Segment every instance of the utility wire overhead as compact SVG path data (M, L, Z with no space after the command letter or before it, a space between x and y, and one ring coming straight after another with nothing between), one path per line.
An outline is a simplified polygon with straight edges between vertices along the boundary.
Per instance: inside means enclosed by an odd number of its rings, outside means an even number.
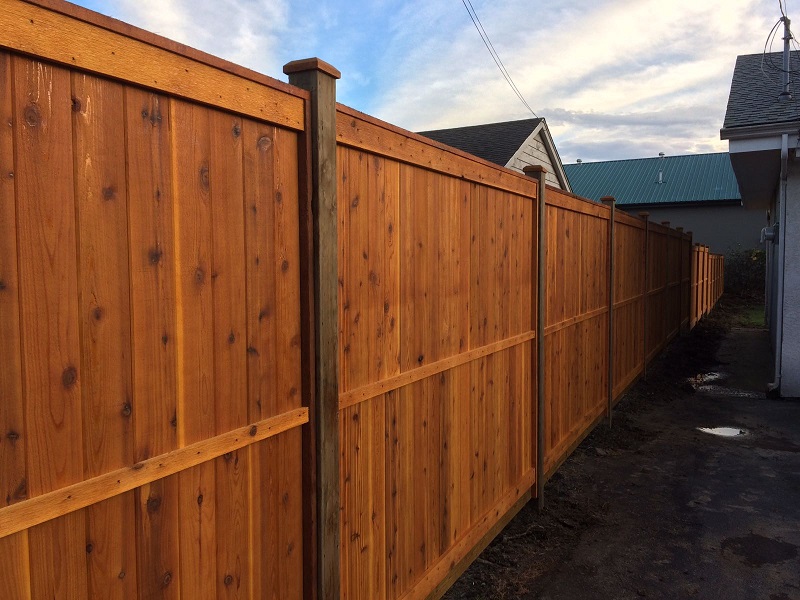
M461 0L471 19L483 42L501 73L515 94L526 108L534 117L539 118L530 106L514 82L510 74L500 58L471 3L471 0Z

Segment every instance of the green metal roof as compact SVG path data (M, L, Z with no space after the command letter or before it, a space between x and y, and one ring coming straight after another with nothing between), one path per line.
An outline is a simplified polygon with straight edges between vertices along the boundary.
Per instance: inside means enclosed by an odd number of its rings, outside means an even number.
M574 193L596 201L605 196L613 196L619 205L659 205L704 202L740 201L741 197L728 152L597 162L563 165ZM662 183L658 184L660 170L662 174Z

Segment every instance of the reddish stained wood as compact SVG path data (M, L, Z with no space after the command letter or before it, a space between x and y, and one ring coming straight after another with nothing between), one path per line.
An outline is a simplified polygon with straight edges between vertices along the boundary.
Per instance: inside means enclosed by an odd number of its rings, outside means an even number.
M211 284L213 297L214 403L217 434L245 425L248 421L246 330L245 239L243 173L242 119L215 110L210 117L210 153L208 166L211 192L211 221L213 252L211 259Z
M13 62L15 98L15 142L18 160L16 171L21 314L24 385L26 392L26 418L28 438L28 494L37 495L80 480L84 476L81 427L81 382L79 345L77 272L70 104L70 79L67 71L15 56ZM49 165L46 171L41 170L42 163Z
M214 598L217 594L217 562L216 489L215 466L213 462L207 462L178 473L179 488L178 512L180 555L180 570L184 575L181 579L180 592L182 598L196 598L207 597Z
M277 363L277 375L276 386L273 392L277 397L277 412L281 413L302 406L301 373L301 345L300 301L299 198L298 148L297 133L277 128L275 135L275 160L274 225L275 253L272 264L275 271L276 292L277 354L275 358Z
M250 566L253 598L275 598L300 599L303 594L302 508L300 498L302 491L302 482L299 476L301 453L301 432L298 427L251 447L250 459L251 503L249 518L251 555Z
M169 102L166 98L127 86L124 91L126 110L126 146L127 150L130 262L130 303L132 323L133 397L130 409L133 413L135 442L134 460L138 462L177 448L177 329L175 280L177 261L174 231L170 126L172 119Z
M174 600L181 597L181 577L179 551L179 473L140 487L135 492L137 540L138 588L142 597Z
M72 73L73 126L79 242L81 304L82 362L85 374L82 388L84 417L86 477L95 476L133 463L133 449L130 317L128 263L128 215L125 164L123 98L122 86L80 74ZM136 572L135 548L127 542L135 536L133 494L125 494L86 509L87 547L93 550L87 554L89 592L92 596L107 598L137 598L136 578L123 575Z
M215 435L215 428L213 340L212 255L211 189L213 182L209 166L210 144L210 109L179 101L171 101L174 188L176 207L175 214L177 265L178 387L177 423L180 446Z
M18 490L20 498L38 495L78 481L83 477L83 449L81 419L81 386L74 192L70 105L70 77L68 71L16 56L12 60L15 126L17 206L23 377L28 463L27 490ZM38 566L30 578L33 597L69 598L86 596L85 541L85 514L79 512L32 529L30 533L31 563Z
M125 599L138 599L137 573L138 569L136 544L130 542L136 539L135 496L134 492L127 492L86 508L86 542L89 597L94 598Z
M31 598L41 598L69 600L88 597L87 573L86 564L85 516L84 511L77 511L31 528L28 532L29 539L31 578Z
M274 160L276 128L252 121L246 120L242 124L243 134L244 170L246 265L247 345L248 414L250 422L278 413L275 390L277 382L277 362L276 311L277 303L274 262L274 193L275 185Z
M24 426L24 413L22 379L22 363L20 335L20 286L18 270L17 237L17 220L14 153L14 128L3 125L0 129L0 339L4 339L3 364L0 374L0 433L0 507L21 501L27 496L27 485L25 459L26 433ZM0 124L12 124L14 116L12 85L13 76L11 55L0 52ZM16 587L9 584L10 591Z
M31 600L30 583L30 572L28 532L23 531L4 537L0 538L0 554L3 558L0 562L0 587L4 592L4 598L11 600Z
M130 316L128 262L128 218L124 137L123 91L120 85L73 72L72 79L72 126L75 143L75 162L80 272L80 299L83 378L82 387L84 418L86 476L95 476L133 462Z
M341 487L342 509L341 521L342 561L341 588L343 597L369 599L386 597L386 547L385 456L385 430L386 424L385 401L383 395L369 403L357 405L340 411Z

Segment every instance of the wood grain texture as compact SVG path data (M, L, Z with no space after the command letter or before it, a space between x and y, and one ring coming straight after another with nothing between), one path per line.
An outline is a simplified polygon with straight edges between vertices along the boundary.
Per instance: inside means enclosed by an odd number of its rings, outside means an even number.
M0 589L4 590L4 597L14 600L31 600L30 579L29 544L29 537L28 532L24 531L0 538L0 581Z
M73 17L20 1L4 0L0 23L0 46L41 57L69 67L127 81L135 84L300 130L304 127L304 100L296 94L290 94L267 82L245 78L193 58L160 48L149 41L136 39Z
M0 431L4 432L0 437L0 505L5 506L25 499L28 493L25 461L26 433L24 425L24 414L22 356L20 336L20 283L18 269L18 227L16 201L14 150L14 130L11 126L14 118L12 57L6 53L0 53L0 124L4 124L0 129L0 338L4 340L3 362L4 366L0 371Z
M73 484L10 506L0 509L0 536L9 535L45 521L80 509L200 464L238 449L301 426L308 422L308 409L304 407L215 436L153 458Z
M338 144L417 166L429 170L532 198L536 197L536 185L529 179L513 171L499 167L471 155L450 148L408 131L402 130L391 125L342 105L338 103L336 118L336 132Z
M177 427L177 355L176 276L177 252L173 212L174 202L170 128L171 120L170 103L167 98L126 86L124 99L126 107L126 150L128 174L129 238L133 376L133 399L130 409L133 413L135 442L134 460L141 461L176 448L178 444Z

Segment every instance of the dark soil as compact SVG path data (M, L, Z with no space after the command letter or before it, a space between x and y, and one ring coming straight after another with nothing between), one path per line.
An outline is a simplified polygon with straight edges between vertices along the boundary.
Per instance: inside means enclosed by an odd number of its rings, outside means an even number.
M753 403L771 401L752 398L720 400L702 391L704 378L727 367L716 358L722 342L737 329L743 311L752 311L751 301L723 298L718 307L687 336L679 337L648 368L647 378L632 386L614 410L612 426L601 423L545 485L545 511L538 513L535 500L526 505L444 596L448 599L576 598L705 597L708 590L724 588L729 578L749 578L754 587L720 597L771 597L752 592L769 586L773 576L761 569L757 577L750 572L775 556L790 563L796 562L797 545L765 535L782 526L781 508L763 508L773 521L732 527L727 519L744 501L724 498L742 493L737 477L746 478L748 468L735 461L741 449L725 446L726 440L706 445L707 434L697 433L697 425L716 426L737 420L763 433L757 446L760 451L793 458L786 432L778 433L751 420L764 411ZM794 581L772 588L772 597L800 598L800 581ZM795 471L787 492L800 499L800 468ZM762 545L765 552L747 553L754 539ZM722 492L705 489L720 479ZM716 567L698 565L723 559L727 562ZM797 541L800 531L793 530L787 537ZM752 351L733 348L734 356ZM800 418L800 407L792 406L793 415ZM789 445L775 451L776 440ZM747 513L761 515L758 505ZM753 334L765 339L765 334L756 330Z

